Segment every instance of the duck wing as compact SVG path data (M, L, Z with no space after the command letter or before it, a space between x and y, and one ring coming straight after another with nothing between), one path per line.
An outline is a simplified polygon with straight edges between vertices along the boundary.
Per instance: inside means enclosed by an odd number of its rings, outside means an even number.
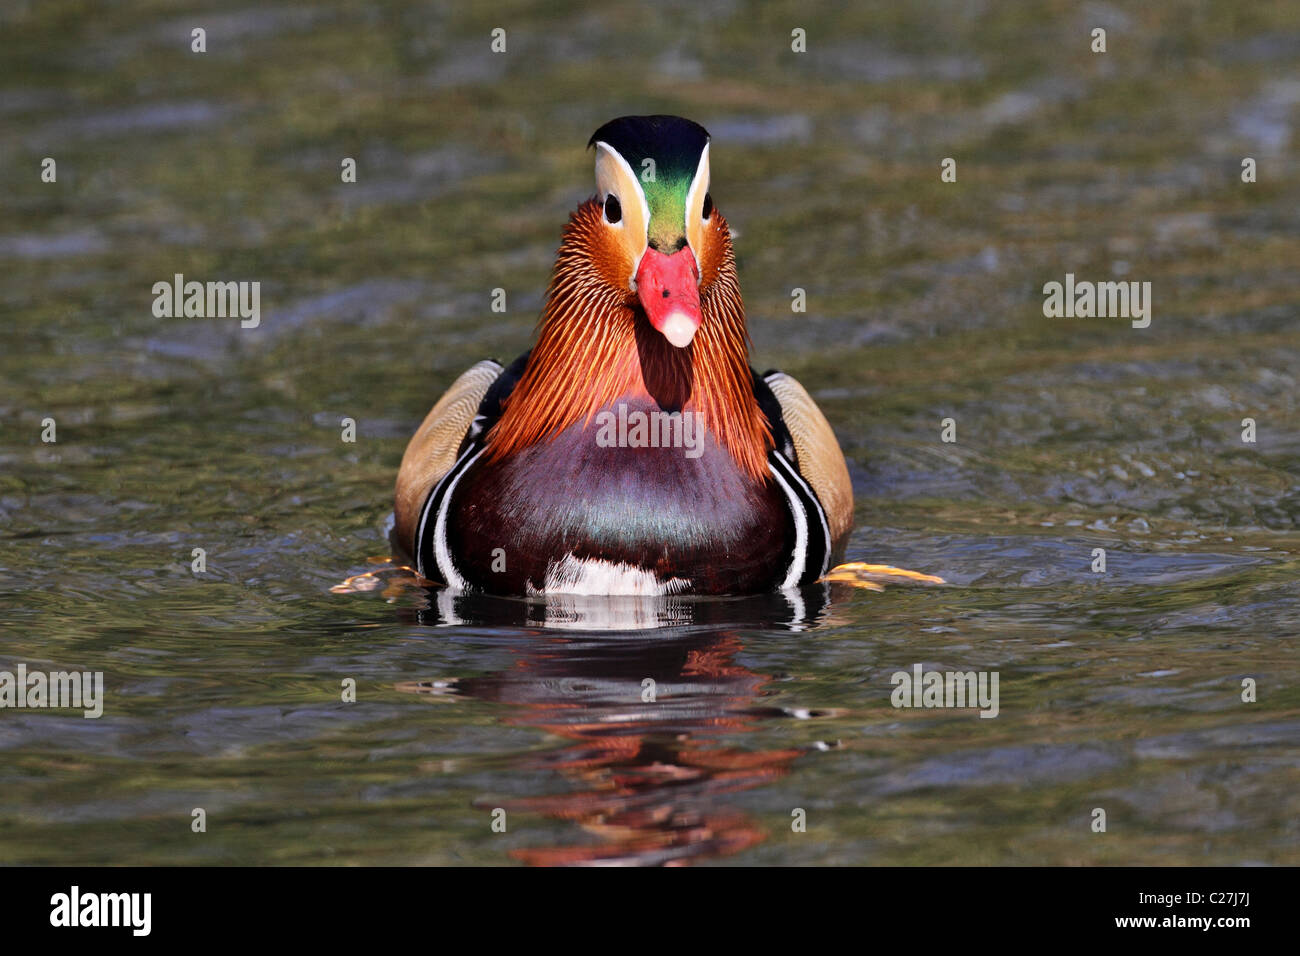
M775 370L770 370L761 376L754 374L755 395L772 428L777 451L783 454L812 489L823 509L830 534L832 548L840 548L853 524L853 501L852 486L844 455L827 420L813 399L798 381L788 374Z
M436 486L470 447L482 443L501 412L501 404L517 383L530 353L525 353L508 367L491 358L476 363L457 378L432 408L406 448L398 474L395 493L394 529L397 540L414 555L418 546L415 537L423 507Z

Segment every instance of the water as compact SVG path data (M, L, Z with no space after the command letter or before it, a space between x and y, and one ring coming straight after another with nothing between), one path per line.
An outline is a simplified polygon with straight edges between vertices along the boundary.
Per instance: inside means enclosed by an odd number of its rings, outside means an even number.
M0 860L12 863L565 863L1300 863L1300 638L1298 398L1300 11L1286 5L865 4L851 12L719 2L672 6L651 18L624 4L468 13L429 4L269 6L200 17L159 2L97 8L18 2L0 14L1 273L0 668L103 670L109 698L98 721L67 711L0 711ZM858 504L849 557L942 574L950 586L632 607L453 599L405 587L380 565L394 476L406 440L443 387L479 357L510 358L527 347L566 212L592 190L587 135L610 116L657 110L690 115L713 131L714 198L734 226L758 369L783 366L816 394L850 457ZM891 674L914 666L1000 673L1000 715L891 707ZM175 275L261 281L263 321L154 318L151 286ZM1043 318L1041 286L1065 277L1151 281L1154 321ZM207 26L207 54L188 52L194 25ZM331 589L371 569L377 588ZM488 52L494 26L507 28L507 55ZM1108 28L1109 53L1087 49L1096 25ZM358 160L357 184L338 181L343 156ZM1258 183L1240 182L1242 156L1258 160ZM808 53L789 52L792 27L807 29ZM958 182L939 182L942 158L958 160ZM44 156L57 159L57 184L39 181ZM40 442L43 418L57 420L57 444ZM793 288L806 289L808 312L790 312ZM1242 703L1242 679L1258 681L1258 702ZM340 441L342 418L357 422L356 444ZM507 290L507 312L488 309L495 287ZM1106 548L1107 573L1092 573L1093 548ZM1241 442L1244 417L1257 421L1258 442ZM1107 811L1107 833L1092 833L1093 808Z

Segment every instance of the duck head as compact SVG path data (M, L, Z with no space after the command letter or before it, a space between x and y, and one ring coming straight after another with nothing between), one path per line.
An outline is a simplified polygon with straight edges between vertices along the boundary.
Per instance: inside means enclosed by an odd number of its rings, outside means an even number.
M710 435L734 457L744 472L757 481L767 481L767 452L772 446L771 429L756 402L748 359L748 335L728 226L710 197L709 135L701 125L675 116L631 116L612 120L599 128L588 143L595 152L597 194L574 210L563 233L534 347L520 381L505 403L488 444L488 460L500 461L577 423L590 423L597 411L625 398L647 398L669 411L693 409L703 415Z
M710 193L709 135L701 125L676 116L634 116L617 118L599 128L588 143L596 152L595 175L602 228L592 244L592 257L611 286L634 297L651 326L676 348L688 347L702 323L701 292L716 279L726 225L715 211Z

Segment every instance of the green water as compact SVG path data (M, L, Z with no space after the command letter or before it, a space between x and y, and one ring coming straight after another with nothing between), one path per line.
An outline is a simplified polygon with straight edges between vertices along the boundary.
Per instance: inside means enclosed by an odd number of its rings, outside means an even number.
M102 670L108 699L97 721L69 711L0 710L0 863L474 863L565 862L1223 864L1300 862L1300 515L1297 377L1300 366L1300 8L1293 4L859 4L850 9L724 2L455 9L437 4L268 5L196 15L186 4L6 3L0 31L0 668ZM817 396L849 456L858 505L849 557L938 573L953 585L807 597L674 606L660 629L614 630L627 610L459 600L400 587L330 591L388 553L383 528L404 443L440 391L470 362L527 348L566 213L593 190L588 135L616 114L662 111L690 116L712 131L713 198L733 225L757 368L785 367ZM1000 715L891 707L891 674L914 666L1000 673ZM154 318L152 285L179 272L195 280L260 280L262 320ZM1066 276L1151 282L1152 320L1044 318L1041 287ZM189 52L192 27L207 28L207 54ZM1092 27L1108 29L1108 52L1089 51ZM357 183L339 182L342 157L357 159ZM957 183L940 182L942 158L957 159ZM507 30L507 53L490 52L492 28ZM1258 161L1258 182L1240 181L1244 156ZM42 158L57 160L57 182L40 181ZM790 51L793 28L807 30L807 53ZM356 420L357 442L341 442L341 419ZM793 288L806 289L807 312L790 311ZM1257 680L1257 702L1242 702L1242 679Z

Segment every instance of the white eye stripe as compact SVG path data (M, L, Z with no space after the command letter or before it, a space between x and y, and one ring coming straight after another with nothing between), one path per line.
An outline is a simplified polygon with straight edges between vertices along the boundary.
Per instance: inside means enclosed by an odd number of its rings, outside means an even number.
M617 186L623 184L625 192L627 183L631 185L641 209L643 221L648 225L650 218L648 204L639 180L626 160L614 149L602 141L595 143L598 150L604 150L606 156L612 159L621 174L615 177L608 175L607 170L603 169L598 155L597 170L597 185L603 202L612 192L619 199L620 205L624 201ZM619 182L608 181L616 178Z
M687 196L686 207L686 226L690 227L694 212L702 211L704 198L708 191L710 183L709 154L709 144L706 143L703 150Z
M697 274L702 277L702 267L699 261L704 232L702 211L705 197L708 193L710 183L709 144L706 142L701 154L697 169L688 192L685 207L685 233L690 247L696 260Z
M603 141L597 141L596 176L598 193L602 204L611 193L618 199L623 214L618 223L608 224L611 228L622 229L625 225L631 234L624 240L635 244L630 284L635 290L635 277L648 244L648 230L650 219L648 204L640 182L627 161L614 149ZM638 213L641 217L639 222L635 221Z

